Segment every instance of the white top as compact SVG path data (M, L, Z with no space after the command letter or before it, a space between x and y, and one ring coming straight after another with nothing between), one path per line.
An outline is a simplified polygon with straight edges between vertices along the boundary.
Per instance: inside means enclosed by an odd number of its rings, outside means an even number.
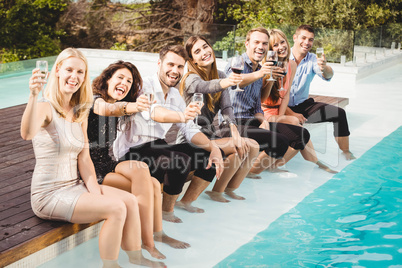
M159 139L164 139L166 134L174 123L163 123L153 122L155 123L152 127L150 124L148 111L142 111L144 112L134 114L130 117L131 125L130 129L126 131L118 130L116 139L113 144L113 153L117 160L122 157L128 152L130 147L137 146L141 144ZM143 79L143 88L140 93L141 95L145 88L147 91L154 90L154 99L156 103L152 105L151 109L153 109L157 106L161 106L168 109L176 111L184 112L186 105L182 97L177 89L171 86L165 100L163 91L159 80L157 74ZM194 122L190 120L186 123L177 123L177 125L180 129L180 131L185 137L188 142L191 142L192 137L200 131L199 129L195 127Z

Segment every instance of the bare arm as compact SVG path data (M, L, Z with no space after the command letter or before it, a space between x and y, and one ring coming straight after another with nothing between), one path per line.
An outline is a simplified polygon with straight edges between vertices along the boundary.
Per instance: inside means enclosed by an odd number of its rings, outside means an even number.
M289 80L288 86L286 94L283 99L279 108L279 115L285 115L288 108L288 106L290 95L290 91L293 80L296 72L297 66L296 62L292 60L289 60L289 62L291 70L291 76Z
M31 140L37 133L41 127L45 127L50 123L52 119L51 108L49 103L38 103L37 101L38 95L42 88L45 83L44 77L38 71L38 69L33 69L33 74L29 81L30 94L29 97L28 102L22 117L20 130L21 136L24 140Z
M262 88L261 89L261 102L263 103L267 100L270 95L274 81L267 81L264 79Z
M212 165L212 163L214 163L216 168L216 173L217 179L219 179L224 169L222 156L219 147L212 141L207 138L203 133L199 132L199 133L195 134L191 140L192 143L203 149L210 152L210 155L208 164L207 169L209 169Z
M261 69L257 71L251 73L243 74L241 75L243 79L239 86L242 88L256 81L257 80L262 78L270 73L271 68L273 68L273 63L269 62L264 62L266 63L262 64Z
M200 108L196 103L191 103L185 108L184 112L175 111L165 108L161 106L156 106L152 111L151 117L154 121L162 123L184 123L195 118L196 115L201 113Z
M109 103L105 101L105 100L101 98L97 98L94 104L94 113L95 113L101 116L112 116L117 117L122 116L128 114L132 114L146 110L148 110L150 106L147 97L144 95L140 95L135 102L121 102Z
M80 175L84 182L87 188L90 193L94 193L101 194L101 188L98 183L97 180L94 166L90 156L89 150L89 146L87 134L87 128L88 122L86 121L82 123L82 132L83 130L85 144L83 149L78 156L78 167L80 174Z

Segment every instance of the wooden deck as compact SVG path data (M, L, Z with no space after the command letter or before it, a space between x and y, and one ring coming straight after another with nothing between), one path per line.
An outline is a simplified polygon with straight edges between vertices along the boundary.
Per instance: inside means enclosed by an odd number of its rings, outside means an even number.
M334 97L325 96L315 95L310 95L310 97L315 98L313 99L317 102L322 102L330 104L336 106L340 106L338 107L344 108L349 104L349 100L348 98Z
M0 110L0 123L1 127L0 132L0 200L0 267L3 267L38 251L66 237L92 225L88 224L82 225L60 222L42 220L35 216L31 208L30 199L30 189L31 179L35 163L35 160L31 141L25 141L21 138L19 129L21 118L25 105L21 105Z

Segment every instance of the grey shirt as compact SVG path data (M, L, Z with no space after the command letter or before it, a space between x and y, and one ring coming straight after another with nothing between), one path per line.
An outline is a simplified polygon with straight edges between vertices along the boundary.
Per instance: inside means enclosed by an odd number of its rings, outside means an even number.
M221 79L215 79L208 81L203 80L199 75L195 74L191 74L186 78L185 83L185 87L183 97L187 105L191 102L194 93L204 93L204 105L201 111L201 115L198 120L198 124L204 128L204 127L213 129L210 130L214 131L212 124L215 116L218 115L219 109L226 123L235 123L234 119L233 108L231 104L229 92L230 89L220 87L220 81L225 78L226 78L226 74L223 72L218 70L218 74ZM207 105L207 99L205 94L212 94L222 92L221 96L220 101L215 104L214 111L210 111Z

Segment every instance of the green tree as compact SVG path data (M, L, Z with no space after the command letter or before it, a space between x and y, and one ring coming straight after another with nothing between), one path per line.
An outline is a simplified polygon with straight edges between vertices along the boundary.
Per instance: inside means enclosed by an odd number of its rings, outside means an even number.
M55 27L58 20L63 11L71 0L11 0L0 3L0 20L1 24L0 33L0 47L6 51L14 53L20 59L26 59L38 57L42 57L57 54L60 50L60 45L59 38L63 35L63 31L57 31Z

